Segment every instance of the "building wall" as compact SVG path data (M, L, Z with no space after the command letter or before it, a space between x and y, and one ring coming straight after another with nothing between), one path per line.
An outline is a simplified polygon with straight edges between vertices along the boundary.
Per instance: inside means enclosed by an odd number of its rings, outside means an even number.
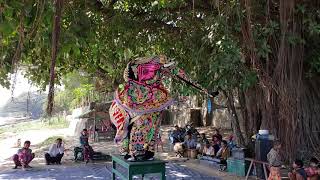
M213 106L212 114L210 115L208 114L207 105L207 100L204 100L199 107L199 99L195 96L180 96L177 100L175 104L171 106L168 110L165 111L164 116L163 125L178 125L183 127L188 123L193 122L202 126L212 126L227 129L231 128L231 123L230 116L226 108L224 107ZM198 117L198 111L200 114L199 120L191 119L191 116ZM219 102L219 98L214 100L218 100ZM196 122L200 120L202 122ZM214 103L219 103L218 101ZM221 101L220 99L221 103L224 103Z

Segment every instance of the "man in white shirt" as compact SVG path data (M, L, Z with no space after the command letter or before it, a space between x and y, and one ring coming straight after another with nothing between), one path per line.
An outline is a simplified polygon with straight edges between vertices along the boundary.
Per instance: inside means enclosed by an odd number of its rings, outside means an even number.
M46 164L49 165L50 163L55 164L53 163L60 164L61 164L61 160L64 154L64 145L62 144L62 140L63 139L59 138L56 141L56 143L51 145L48 152L45 154Z

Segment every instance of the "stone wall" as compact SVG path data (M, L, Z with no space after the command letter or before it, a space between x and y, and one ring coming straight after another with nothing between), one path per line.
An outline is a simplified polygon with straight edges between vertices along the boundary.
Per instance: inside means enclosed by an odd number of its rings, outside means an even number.
M165 125L175 125L184 126L188 123L192 122L196 125L201 126L212 126L220 128L229 129L231 128L231 123L230 116L227 110L224 106L218 105L213 105L211 114L208 114L207 105L207 100L200 102L196 96L180 96L176 101L169 109L164 112L162 124ZM216 98L214 102L223 104L223 98ZM221 102L215 102L219 100Z

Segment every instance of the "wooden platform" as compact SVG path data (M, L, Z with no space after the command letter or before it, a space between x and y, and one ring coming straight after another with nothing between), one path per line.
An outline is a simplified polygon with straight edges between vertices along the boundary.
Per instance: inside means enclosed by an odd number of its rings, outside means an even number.
M115 180L117 176L121 178L123 180L132 180L134 175L142 175L142 179L143 178L145 174L149 174L160 173L161 175L161 179L164 180L166 179L165 174L165 166L166 162L161 160L146 161L132 162L127 161L122 157L124 156L116 155L111 155L112 157L112 179ZM123 172L118 171L117 166L118 165L119 165L126 169L127 175L127 177L124 176Z

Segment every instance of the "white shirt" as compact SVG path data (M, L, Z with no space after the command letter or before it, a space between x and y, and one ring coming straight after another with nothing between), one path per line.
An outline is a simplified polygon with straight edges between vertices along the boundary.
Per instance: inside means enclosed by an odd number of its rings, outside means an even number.
M60 154L64 153L64 147L62 143L60 147L57 147L57 144L52 144L50 148L49 149L48 153L49 153L51 157L56 157L60 152Z
M203 151L204 154L210 155L214 155L214 149L211 145L209 148L205 147Z

